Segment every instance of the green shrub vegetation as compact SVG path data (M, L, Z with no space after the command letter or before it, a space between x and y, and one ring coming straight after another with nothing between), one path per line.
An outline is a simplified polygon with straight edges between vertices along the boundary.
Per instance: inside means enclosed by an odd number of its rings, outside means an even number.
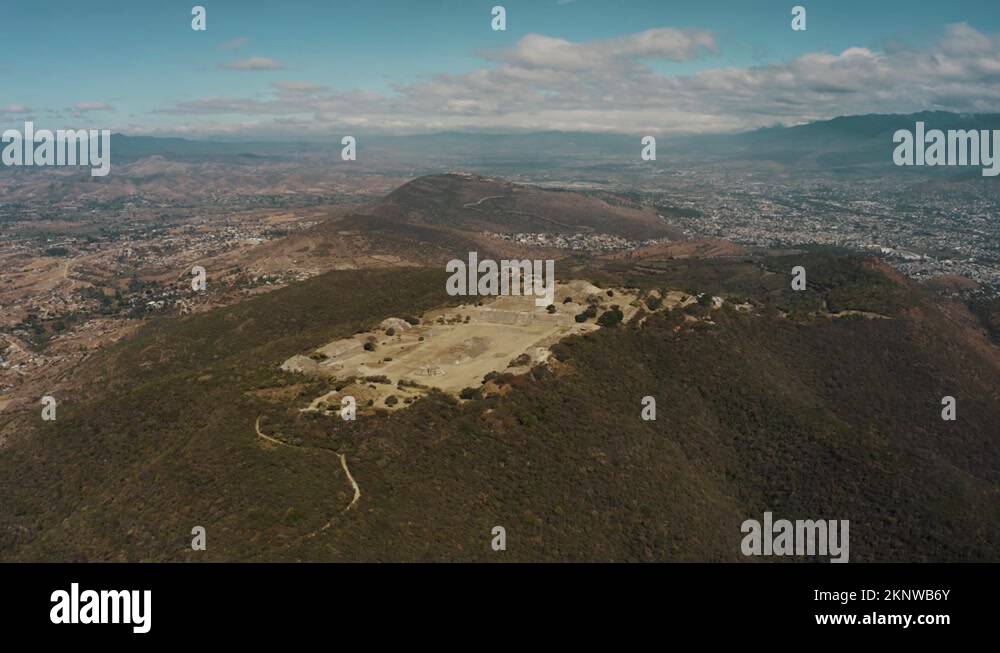
M336 381L315 381L277 370L282 361L400 314L417 314L458 300L443 293L446 275L438 270L337 271L206 314L159 319L79 367L80 395L63 399L57 422L39 424L36 414L8 416L21 433L0 450L0 556L2 560L281 561L494 560L489 529L506 526L509 546L503 560L668 560L739 561L740 523L768 511L789 519L850 519L851 561L997 560L1000 529L1000 445L998 441L1000 374L961 328L911 284L891 280L859 260L819 252L775 260L667 261L593 268L586 276L609 285L751 298L760 314L713 311L714 328L695 332L677 311L649 315L642 327L607 329L566 339L552 348L559 365L495 378L506 394L486 397L471 388L465 401L434 391L400 411L376 411L353 422L299 409ZM881 312L893 319L816 319L809 312L825 300L833 307ZM344 453L363 494L355 509L343 513L353 494L336 457L320 449ZM798 263L808 267L810 288L794 298L783 272ZM957 397L959 422L940 420L940 398ZM208 550L190 550L191 528L207 527ZM658 419L642 422L640 399L657 397ZM254 434L258 416L263 432L295 446L269 445ZM295 397L275 401L278 389Z

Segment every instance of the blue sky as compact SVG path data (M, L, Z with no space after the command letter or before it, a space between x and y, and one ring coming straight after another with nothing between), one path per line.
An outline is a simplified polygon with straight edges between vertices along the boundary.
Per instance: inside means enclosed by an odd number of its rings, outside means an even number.
M508 1L440 0L206 1L208 31L190 29L192 2L169 0L120 1L8 0L1 11L6 39L1 67L0 125L31 117L40 122L105 125L126 131L205 133L235 129L252 133L296 129L307 122L334 127L418 131L421 127L471 129L591 128L606 125L617 131L638 119L654 130L663 114L663 131L682 130L698 103L698 88L707 87L706 108L716 119L694 125L694 131L728 130L776 122L797 122L853 109L980 108L991 104L997 78L981 58L993 56L1000 25L1000 5L995 0L907 1L638 0ZM900 70L923 50L925 62L941 56L941 48L969 73L951 99L927 91L922 99L901 88L896 97L870 101L884 87L874 79L866 102L863 89L848 89L851 99L838 108L825 97L784 99L803 108L786 113L754 97L745 111L719 94L720 71L772 70L777 90L792 91L780 81L793 73L822 95L817 76L836 77L834 95L845 94L844 68L864 71L886 63L898 49L910 54L891 63ZM618 64L601 71L553 67L550 77L535 56L571 47L618 54ZM975 54L957 52L965 31L942 45L949 25L964 25L985 39ZM740 81L729 75L734 99L769 82L752 75ZM687 33L712 44L675 56L673 41ZM839 55L853 47L874 54L867 60L822 62L821 55ZM507 8L507 32L490 30L490 8L496 3ZM807 11L807 31L792 32L790 9L800 3ZM638 46L647 30L672 30L654 35L660 45L650 57ZM257 60L256 70L237 70L225 66ZM986 87L983 101L974 102L976 84ZM468 96L455 88L468 80L474 88ZM651 87L658 100L645 100L641 89ZM294 94L273 85L299 84ZM681 99L674 105L667 96L673 91ZM512 101L503 95L503 85L510 87ZM793 63L806 56L802 71ZM577 75L578 90L567 84ZM438 87L443 74L450 82Z

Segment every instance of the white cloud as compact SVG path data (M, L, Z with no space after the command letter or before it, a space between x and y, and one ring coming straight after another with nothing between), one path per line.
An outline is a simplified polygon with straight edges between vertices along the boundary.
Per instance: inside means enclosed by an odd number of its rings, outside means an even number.
M660 59L674 61L692 60L704 51L716 52L715 38L711 33L698 30L680 30L668 28L646 30L646 31L620 38L577 43L537 34L530 34L524 37L512 48L487 54L489 58L514 66L552 70L587 71L607 70L634 65L637 59Z
M70 110L76 113L84 113L100 111L111 111L115 109L110 104L95 102L81 102L74 105Z
M241 71L256 71L279 70L284 67L272 59L264 57L250 57L250 58L222 65L223 68Z
M937 41L924 47L878 51L856 46L838 53L812 52L782 63L757 66L715 68L688 75L669 76L656 73L644 62L655 59L681 61L717 50L716 40L710 33L692 30L656 29L613 39L577 43L541 35L527 35L510 48L485 54L488 65L461 75L444 74L394 88L391 92L332 92L318 84L303 82L274 82L271 98L211 98L179 103L160 111L178 115L230 114L234 116L270 115L294 118L310 117L315 130L332 130L338 125L361 125L374 129L409 131L445 130L577 130L631 133L682 133L742 130L780 123L791 124L843 115L866 113L898 113L939 109L966 112L996 111L1000 103L1000 38L961 24L948 27Z

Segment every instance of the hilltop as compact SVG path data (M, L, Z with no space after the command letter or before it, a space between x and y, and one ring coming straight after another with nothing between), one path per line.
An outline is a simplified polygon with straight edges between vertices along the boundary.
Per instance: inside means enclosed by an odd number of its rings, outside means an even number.
M677 236L677 231L672 229L649 208L637 206L613 206L598 198L578 193L540 188L467 173L453 173L422 177L405 184L391 193L374 210L375 214L409 222L443 225L466 230L504 232L543 232L560 233L593 232L606 233L637 239Z
M606 234L632 240L680 238L681 234L651 209L621 197L618 205L584 193L548 189L465 173L448 173L421 177L396 187L383 198L358 207L345 207L330 211L328 218L311 228L238 255L221 257L212 267L243 267L262 274L296 270L315 271L380 267L442 265L453 257L465 258L470 250L500 259L508 257L563 258L568 252L528 246L486 235L490 233Z
M395 317L458 304L442 294L446 274L438 267L335 271L205 314L157 320L77 368L78 393L63 397L58 422L41 424L33 414L19 414L2 425L10 440L0 452L0 477L7 479L0 515L0 558L7 560L525 560L739 560L739 523L766 510L791 518L834 518L851 520L851 561L996 560L1000 530L1000 447L994 433L1000 418L1000 357L963 306L941 302L878 263L820 251L806 254L630 262L577 259L563 263L560 274L604 286L723 299L684 304L559 342L546 362L502 380L503 391L460 399L432 391L399 412L377 411L351 422L303 408L340 382L281 371L282 362ZM792 294L786 276L793 264L810 269L810 290ZM493 525L507 528L509 549L501 558L488 547ZM959 421L943 422L938 414L944 394L958 398ZM208 550L196 553L187 545L194 525L207 527ZM642 421L640 399L657 399L658 420Z

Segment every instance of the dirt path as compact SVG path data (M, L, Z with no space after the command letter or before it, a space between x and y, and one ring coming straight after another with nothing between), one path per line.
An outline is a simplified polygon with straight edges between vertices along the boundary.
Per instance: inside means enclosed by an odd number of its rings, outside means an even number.
M501 199L507 196L500 195L502 196L489 196L481 198L474 202L464 204L462 208L474 208L480 206L484 202L488 200L495 199Z
M354 496L351 502L343 512L346 512L355 506L361 495L360 488L351 474L348 468L345 454L338 454L342 467L354 491Z
M852 309L848 309L837 312L832 312L829 307L827 300L824 298L823 305L823 315L830 318L839 318L851 316L859 316L868 319L882 319L889 320L893 318L879 313Z
M359 486L350 471L347 464L346 455L327 449L316 447L306 447L290 444L277 439L262 432L260 428L260 422L261 418L259 415L255 424L255 429L257 436L269 442L282 446L299 449L309 449L326 451L330 453L333 453L339 457L341 465L353 490L354 494L353 498L349 505L341 512L344 513L353 508L361 497L361 492ZM330 526L332 522L328 522L321 530L325 530Z
M260 430L260 417L258 417L256 421L255 427L257 435L265 440L275 444L284 446L293 447L293 445L286 443L265 434Z

